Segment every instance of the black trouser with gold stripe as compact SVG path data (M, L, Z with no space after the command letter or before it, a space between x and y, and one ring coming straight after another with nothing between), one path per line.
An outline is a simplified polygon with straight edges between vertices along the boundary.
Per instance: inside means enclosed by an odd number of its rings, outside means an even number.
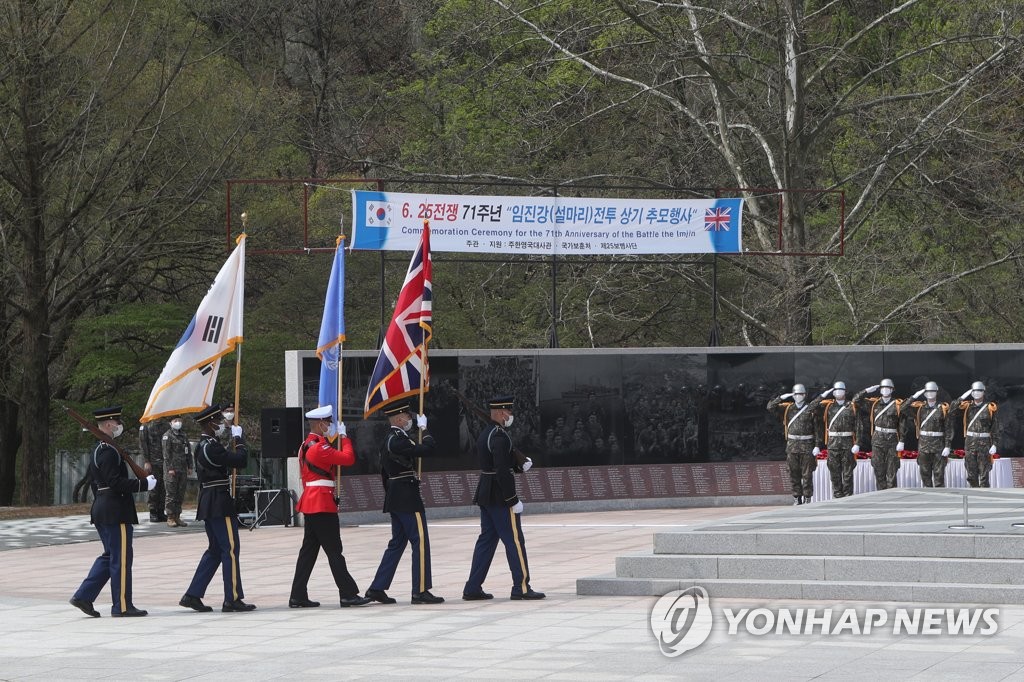
M511 508L502 506L481 506L481 531L475 546L470 574L464 589L464 594L475 594L482 591L482 586L490 567L499 539L504 545L509 566L513 580L511 595L521 595L530 589L530 580L525 540L522 531L520 515L513 513Z
M232 516L204 519L205 529L208 539L208 547L202 556L186 595L199 598L203 597L219 565L222 570L224 586L224 601L234 601L244 598L239 563L239 546L238 519Z
M74 599L90 602L94 602L105 584L110 581L112 601L112 614L118 614L126 611L133 605L131 572L133 559L133 525L126 523L119 524L95 524L103 546L103 554L96 558L88 575L74 594Z
M370 588L376 590L386 590L390 588L399 563L407 544L412 547L412 591L413 595L432 589L429 539L425 515L419 511L411 513L405 512L391 512L392 526L392 535Z

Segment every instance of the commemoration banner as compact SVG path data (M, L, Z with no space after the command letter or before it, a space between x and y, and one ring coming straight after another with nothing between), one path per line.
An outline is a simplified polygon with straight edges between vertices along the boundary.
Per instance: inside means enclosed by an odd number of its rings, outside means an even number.
M737 253L741 251L742 198L696 199L631 199L412 194L353 190L352 249L413 251L418 246L424 220L430 221L432 251L542 255L608 255Z

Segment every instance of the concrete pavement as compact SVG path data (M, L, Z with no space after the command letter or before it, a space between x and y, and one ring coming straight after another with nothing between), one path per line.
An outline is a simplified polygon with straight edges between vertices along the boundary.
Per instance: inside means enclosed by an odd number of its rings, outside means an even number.
M534 588L549 595L541 602L509 602L510 577L500 546L485 586L496 598L487 602L464 602L460 598L478 528L476 519L438 519L430 524L435 592L449 600L438 606L411 606L408 557L404 558L391 593L399 605L340 609L325 558L321 557L310 581L310 597L324 602L320 609L289 609L286 601L303 530L276 526L242 532L240 557L246 598L259 609L248 614L196 613L176 605L207 542L202 532L140 533L135 542L134 603L151 612L145 619L110 619L107 589L96 604L103 618L87 618L66 602L101 549L97 540L82 541L88 518L0 522L0 606L0 679L95 679L222 680L227 676L259 679L336 678L625 680L690 679L919 679L1024 680L1024 608L1000 607L996 635L895 635L881 628L870 634L753 635L742 627L731 636L723 609L844 608L842 603L724 599L713 600L714 626L707 642L673 659L662 654L650 628L651 597L577 597L576 578L611 572L617 555L651 550L653 533L719 521L764 508L703 508L530 515L528 507L523 522ZM361 589L368 585L390 534L386 524L342 528L346 559ZM41 527L63 526L48 536L47 544L17 547L17 537L41 536ZM205 601L218 607L221 585L218 574ZM900 604L878 604L891 610Z

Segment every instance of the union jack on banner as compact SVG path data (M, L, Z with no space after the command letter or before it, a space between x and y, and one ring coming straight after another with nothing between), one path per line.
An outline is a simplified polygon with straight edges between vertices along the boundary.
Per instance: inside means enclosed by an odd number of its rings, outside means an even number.
M730 229L731 215L731 207L715 207L706 209L704 221L705 225L704 230L717 232L721 230L727 231Z
M425 221L420 244L414 253L389 326L371 377L364 409L364 418L390 403L419 392L422 372L424 390L429 389L429 368L426 362L427 345L432 335L432 272L429 243L429 225Z

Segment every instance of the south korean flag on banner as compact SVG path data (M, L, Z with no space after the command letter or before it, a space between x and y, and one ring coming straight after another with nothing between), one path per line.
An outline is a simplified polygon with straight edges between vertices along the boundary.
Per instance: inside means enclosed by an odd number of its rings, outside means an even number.
M198 412L211 405L211 396L215 388L221 358L234 350L243 340L243 320L245 236L244 232L238 239L236 247L216 277L209 291L174 349L152 391L140 421L146 423L165 416Z
M396 212L394 204L387 202L368 202L366 208L366 225L372 227L391 227L393 222L393 218Z

